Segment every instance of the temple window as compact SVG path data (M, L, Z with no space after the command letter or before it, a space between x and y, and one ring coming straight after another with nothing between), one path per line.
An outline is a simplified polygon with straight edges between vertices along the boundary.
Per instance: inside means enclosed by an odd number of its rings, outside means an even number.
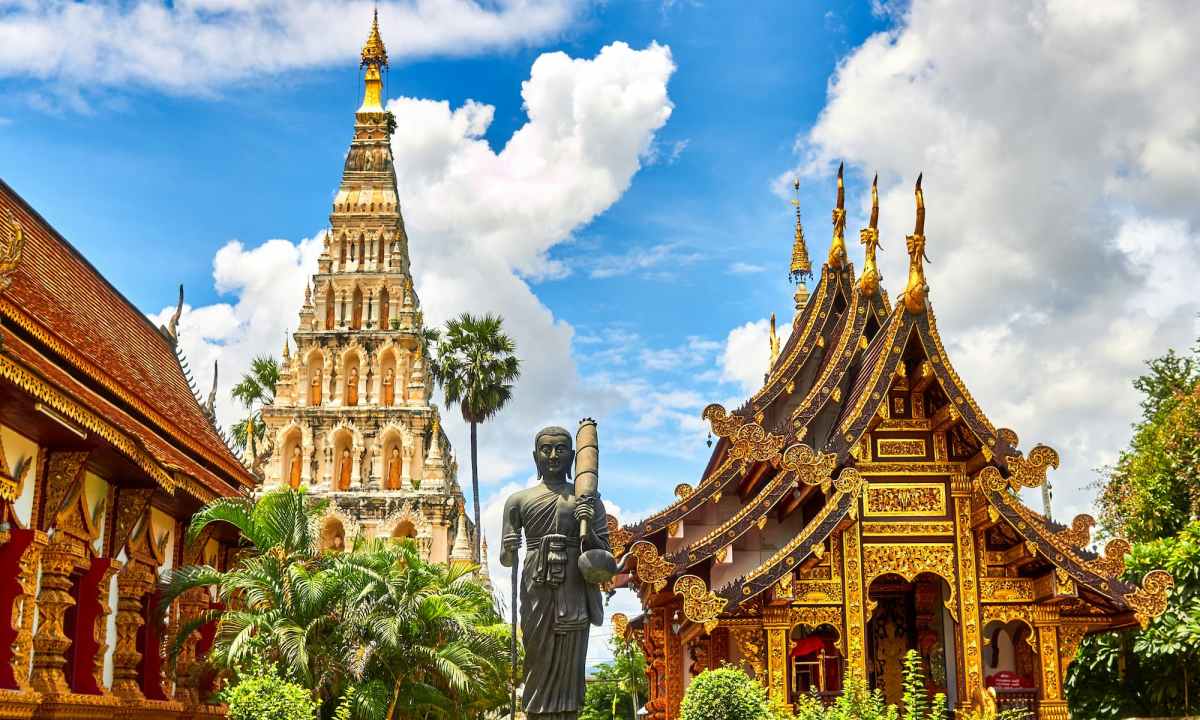
M791 697L795 699L802 695L816 694L825 699L831 699L840 693L843 685L844 659L838 647L839 633L831 625L825 624L815 628L798 624L791 632L789 655Z

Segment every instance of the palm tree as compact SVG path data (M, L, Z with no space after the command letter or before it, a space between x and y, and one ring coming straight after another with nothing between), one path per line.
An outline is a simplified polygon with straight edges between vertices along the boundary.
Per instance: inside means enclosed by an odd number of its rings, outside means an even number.
M520 375L520 361L515 355L515 344L502 330L502 320L498 315L489 314L479 317L465 313L448 321L442 338L437 345L437 357L431 368L434 377L443 389L447 405L459 404L464 420L470 424L471 460L474 520L476 531L474 537L474 559L480 559L480 499L477 451L477 425L493 417L510 399L513 385Z
M437 565L424 560L412 540L358 540L349 552L322 552L317 528L328 504L295 489L267 493L259 499L229 498L216 500L193 517L188 533L189 542L212 523L227 523L239 531L244 545L235 565L223 572L207 566L185 566L169 572L161 587L162 608L191 589L215 587L226 610L213 610L181 626L170 650L175 657L190 634L209 622L218 623L208 661L237 675L258 656L278 669L285 678L309 688L321 705L321 717L331 718L344 700L358 720L413 720L436 717L475 718L505 704L508 628L496 611L489 591L473 578L473 564Z
M252 359L250 370L232 390L232 395L241 402L248 412L247 416L236 424L233 430L233 440L237 449L248 452L251 471L257 474L266 454L258 452L258 447L264 441L266 428L261 416L262 407L273 403L275 389L280 379L280 368L278 363L272 356L258 356Z

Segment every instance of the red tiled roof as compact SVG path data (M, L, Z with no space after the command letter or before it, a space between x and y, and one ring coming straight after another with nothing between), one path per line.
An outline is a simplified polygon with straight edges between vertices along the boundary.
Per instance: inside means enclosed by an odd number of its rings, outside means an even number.
M138 437L157 435L160 443L191 461L180 466L204 466L209 472L194 475L201 481L219 480L232 486L253 485L254 479L223 442L195 398L172 347L159 330L15 192L0 179L0 216L10 211L23 228L24 252L7 288L0 292L0 314L37 339L45 348L46 354L71 369L143 428Z

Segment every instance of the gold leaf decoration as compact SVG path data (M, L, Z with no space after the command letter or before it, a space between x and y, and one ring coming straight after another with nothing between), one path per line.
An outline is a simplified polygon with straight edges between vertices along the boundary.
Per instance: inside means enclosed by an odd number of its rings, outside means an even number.
M724 407L718 404L711 404L702 412L702 417L710 422L713 433L719 437L728 437L732 444L729 455L731 459L744 462L772 460L779 455L783 446L784 436L768 432L757 422L747 422L735 416L728 415Z
M689 483L679 483L674 489L674 493L678 499L685 500L694 493L694 489Z
M614 613L611 619L612 627L615 635L623 639L628 639L628 629L629 621L627 615L623 613Z
M24 240L23 229L20 223L13 215L11 211L6 209L0 220L0 290L4 290L11 282L11 277L20 263L24 247Z
M633 537L631 532L621 527L614 516L608 514L606 521L611 549L614 557L619 558L625 554L626 549Z
M832 453L817 453L807 445L800 442L787 448L782 455L781 466L783 470L794 472L798 481L807 485L824 485L828 483L837 462L837 455Z
M1122 538L1114 538L1106 544L1103 555L1088 563L1089 568L1099 575L1115 578L1122 574L1125 568L1124 557L1132 550L1129 542Z
M639 581L652 585L655 592L659 592L666 587L667 579L675 570L675 566L669 561L659 555L657 550L652 543L643 540L634 543L628 551L637 561L635 573Z
M1058 469L1060 462L1059 455L1054 449L1048 446L1040 444L1031 449L1027 457L1014 456L1007 459L1010 472L1009 484L1015 490L1021 487L1034 488L1041 486L1045 481L1048 468Z
M1057 533L1056 537L1072 547L1077 548L1082 548L1091 542L1091 528L1097 523L1091 515L1082 514L1076 516L1072 521L1070 528Z
M674 594L683 596L683 614L689 621L703 625L706 635L716 628L719 616L729 601L708 590L707 586L702 579L694 575L683 575L675 583L673 590Z
M1126 595L1124 600L1135 610L1135 616L1142 628L1146 628L1151 620L1158 617L1165 611L1167 604L1166 594L1174 585L1173 577L1166 570L1151 570L1144 578L1141 587L1133 592Z

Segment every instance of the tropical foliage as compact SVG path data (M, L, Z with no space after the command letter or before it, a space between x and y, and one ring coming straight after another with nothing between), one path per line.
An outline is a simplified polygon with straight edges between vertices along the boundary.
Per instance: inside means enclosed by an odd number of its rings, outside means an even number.
M771 720L773 715L764 690L758 682L748 677L742 670L729 666L706 671L697 676L689 683L680 707L680 720Z
M648 681L645 673L646 665L644 656L636 643L614 636L610 644L614 655L613 661L599 664L595 669L587 685L584 703L578 720L635 720L636 711L648 697Z
M266 428L261 415L262 408L273 403L275 390L280 377L280 367L274 357L264 355L253 358L250 369L234 387L231 392L234 398L238 400L246 410L247 415L234 425L232 434L235 447L247 455L252 471L257 472L269 453L265 441Z
M449 320L437 344L437 353L431 368L433 376L442 387L447 405L458 405L464 419L470 426L473 514L475 527L480 528L480 500L478 471L477 426L495 416L511 398L512 388L520 374L520 362L515 355L515 344L503 331L502 318L489 313L481 317L464 313L457 318ZM476 532L474 558L479 559L479 538Z
M1136 541L1126 562L1125 580L1138 583L1150 569L1163 568L1172 574L1175 581L1164 614L1150 622L1148 628L1086 638L1064 684L1074 716L1102 719L1132 716L1191 715L1200 707L1200 600L1200 456L1200 365L1195 354L1183 357L1173 351L1149 363L1147 372L1133 383L1142 394L1142 418L1135 425L1130 445L1103 475L1100 498L1102 530L1109 535L1120 535Z
M282 679L273 667L257 662L236 683L222 693L222 699L227 705L227 716L229 720L313 720L317 709L316 703L308 690L297 684Z
M506 703L508 628L497 612L490 591L475 580L473 565L458 563L447 566L426 562L411 541L381 540L357 543L349 552L321 551L317 522L326 509L300 489L268 493L257 501L245 498L219 499L196 514L189 529L190 539L215 522L236 527L245 544L235 565L224 571L205 566L184 566L168 574L161 592L164 605L194 588L214 588L225 610L214 610L182 626L171 650L176 654L187 636L205 623L216 622L215 640L207 660L234 677L234 688L253 676L258 658L282 679L308 689L323 719L333 717L344 698L349 717L359 720L425 720L431 718L477 718Z

